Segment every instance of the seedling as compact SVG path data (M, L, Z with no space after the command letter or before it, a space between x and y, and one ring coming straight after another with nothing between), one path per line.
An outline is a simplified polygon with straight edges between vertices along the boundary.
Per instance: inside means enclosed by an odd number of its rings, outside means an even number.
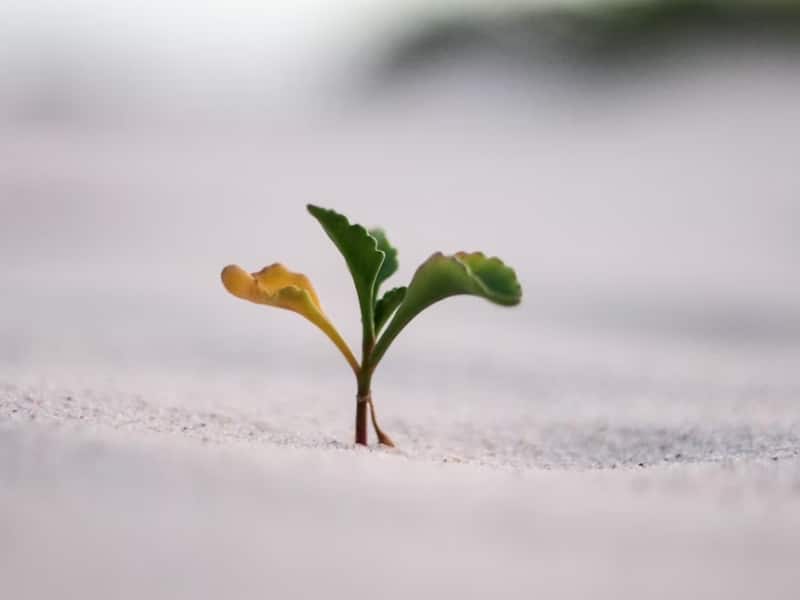
M447 297L458 295L475 295L504 306L517 305L521 299L521 288L512 269L497 258L488 258L480 252L467 253L461 252L448 256L438 252L426 260L417 270L408 286L390 289L379 298L379 287L398 269L397 250L391 246L384 232L380 229L368 230L357 224L351 224L346 217L332 210L308 205L308 210L317 220L344 257L354 282L359 303L363 328L361 363L357 360L347 344L325 314L311 282L305 275L289 271L283 265L276 263L252 274L235 265L225 266L221 275L224 286L233 295L252 302L294 311L305 317L325 333L341 352L352 369L357 381L355 443L366 445L368 437L368 411L379 442L394 447L392 440L378 425L371 393L371 383L374 372L392 342L413 318L426 308Z

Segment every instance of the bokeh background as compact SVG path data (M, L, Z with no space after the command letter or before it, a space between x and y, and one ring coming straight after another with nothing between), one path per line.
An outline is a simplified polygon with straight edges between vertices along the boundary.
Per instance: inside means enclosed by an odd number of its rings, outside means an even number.
M327 310L354 348L360 331L354 292L343 262L304 207L309 202L335 208L367 226L383 225L400 252L399 286L432 251L483 250L515 266L526 293L521 307L505 311L472 298L458 298L428 310L397 340L376 380L376 398L387 428L406 445L435 437L471 456L540 465L636 463L647 444L636 431L616 429L625 458L594 427L675 423L682 427L765 419L776 426L772 447L787 448L795 438L800 377L800 184L796 173L800 132L800 10L795 2L694 1L632 2L389 2L164 2L6 0L0 8L0 358L5 370L44 390L59 372L76 390L110 378L115 390L199 410L258 412L274 434L302 440L350 439L353 383L337 352L311 327L293 315L235 301L222 290L217 273L232 261L254 270L278 260L312 277ZM692 451L698 459L727 447L709 432ZM573 434L595 441L593 452L572 451ZM583 419L594 424L588 432L571 428Z
M0 596L11 598L429 598L796 598L800 528L800 147L800 7L797 2L760 0L626 0L254 1L0 0ZM401 334L376 373L373 392L382 425L398 444L397 450L352 447L355 382L335 348L297 315L235 300L222 289L218 272L232 261L253 270L279 260L311 277L332 320L356 349L360 330L355 292L341 257L305 209L306 202L335 208L367 226L383 225L400 253L400 272L388 283L401 286L433 251L484 250L515 267L525 292L521 306L507 310L468 296L430 307Z

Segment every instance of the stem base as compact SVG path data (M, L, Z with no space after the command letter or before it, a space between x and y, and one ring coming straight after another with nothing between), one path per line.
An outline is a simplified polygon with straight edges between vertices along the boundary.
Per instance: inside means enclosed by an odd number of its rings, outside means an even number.
M355 433L355 444L367 445L368 441L368 432L367 413L369 412L374 430L378 439L379 443L388 447L396 447L391 438L382 430L378 424L370 391L357 395Z
M355 444L367 445L368 441L368 416L369 404L371 400L368 393L366 396L358 395L356 399L355 437Z

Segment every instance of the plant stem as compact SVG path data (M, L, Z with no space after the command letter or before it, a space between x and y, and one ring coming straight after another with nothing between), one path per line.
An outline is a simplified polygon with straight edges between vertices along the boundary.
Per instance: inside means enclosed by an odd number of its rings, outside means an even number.
M374 340L368 337L368 329L365 323L364 330L364 336L362 348L363 352L361 365L356 375L358 387L356 401L355 444L367 445L368 441L368 412L371 401L371 370L368 363L371 352L374 344Z
M368 445L368 410L379 443L391 447L395 446L390 437L378 425L371 393L371 379L374 368L370 363L370 354L372 350L372 344L364 346L365 353L357 376L358 388L356 402L355 444Z
M368 441L368 421L367 416L369 400L369 392L363 397L360 391L357 396L355 430L355 444L367 445Z
M368 402L370 409L372 423L380 444L390 447L395 447L395 445L391 438L384 432L382 431L377 422L376 414L374 409L374 405L370 393Z

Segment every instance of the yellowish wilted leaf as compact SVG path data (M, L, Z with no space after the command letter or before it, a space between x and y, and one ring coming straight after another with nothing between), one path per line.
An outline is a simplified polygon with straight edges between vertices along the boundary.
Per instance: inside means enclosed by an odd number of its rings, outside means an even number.
M316 292L309 279L303 274L291 272L278 262L254 273L250 273L236 265L230 265L224 268L221 274L223 285L232 295L252 302L290 310L301 315L319 327L333 342L342 353L356 374L359 368L358 362L347 344L325 315Z

